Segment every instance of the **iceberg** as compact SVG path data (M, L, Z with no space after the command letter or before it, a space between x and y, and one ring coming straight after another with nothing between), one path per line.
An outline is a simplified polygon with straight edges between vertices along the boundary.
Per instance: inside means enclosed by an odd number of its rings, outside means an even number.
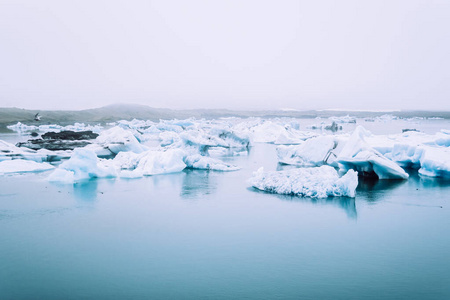
M249 179L249 183L254 187L260 190L273 193L318 198L324 198L332 196L340 196L355 197L355 193L358 182L357 172L350 170L343 176L339 177L338 172L333 168L329 166L322 166L313 168L301 168L282 171L276 171L266 172L261 168L253 174L253 177Z
M99 145L110 150L113 154L117 154L122 151L131 151L136 153L140 153L149 149L146 146L142 145L131 132L120 127L116 126L102 132L100 134L95 141Z
M125 178L137 178L145 176L164 174L180 172L186 168L184 160L186 153L180 149L168 149L164 150L149 150L138 154L131 152L120 152L112 161L117 171L120 172L119 176Z
M295 144L300 143L301 139L295 137L289 129L291 127L285 128L287 127L282 125L271 121L264 121L258 125L253 128L253 141L261 143L276 143L274 142L282 143L286 143L284 142Z
M42 151L37 151L26 148L21 148L7 142L0 140L0 161L15 159L22 159L35 161L40 162L50 161L48 152Z
M222 171L235 171L240 169L240 168L234 165L228 164L218 159L213 158L204 156L198 154L196 155L191 155L186 157L185 162L188 168L197 169L211 170Z
M220 128L216 126L209 128L205 128L191 127L179 134L179 137L165 133L163 136L165 143L173 145L176 147L185 148L189 148L196 152L206 155L208 154L209 149L213 148L217 149L218 147L236 150L228 153L233 153L237 150L237 152L243 151L247 151L250 145L250 139L245 133L237 133L226 128ZM182 142L177 142L179 138Z
M439 177L450 178L450 147L426 147L420 159L420 165L419 174L423 176L432 177Z
M183 159L186 153L180 149L169 149L165 151L156 151L150 150L145 152L140 156L139 161L135 170L136 173L144 175L154 175L181 172L186 166Z
M24 124L20 122L19 122L16 124L7 126L8 129L15 131L19 133L22 133L31 131L35 131L39 129L37 126L31 125L31 126Z
M395 143L384 156L389 159L395 162L402 167L409 168L413 168L417 169L420 168L420 160L424 152L424 146L409 145L411 144Z
M362 126L358 126L353 133L337 157L337 161L342 172L345 172L351 169L355 170L361 173L365 176L370 176L374 174L380 179L407 179L409 176L399 165L383 156L383 155L372 147L365 141L364 137L372 135L366 130Z
M47 132L73 131L77 132L84 131L92 131L98 133L103 130L103 127L99 125L87 125L83 123L76 123L73 125L63 126L55 124L35 126L33 125L27 125L19 122L15 124L7 126L8 129L15 131L19 133L27 133L31 131L37 131L46 133Z
M337 147L338 143L336 138L332 136L321 136L313 138L304 141L301 145L283 146L278 146L276 150L277 150L278 161L283 164L287 164L305 167L318 166L325 164L330 164L332 160L337 156L331 152Z
M356 123L356 118L348 115L344 116L338 117L329 117L329 121L330 120L337 123Z
M51 170L55 167L45 162L39 163L34 161L19 159L9 160L0 161L0 175L16 173L33 172L41 172Z
M62 163L53 173L49 175L48 180L54 182L72 183L84 179L104 177L116 177L117 175L116 169L112 165L108 165L100 162L95 152L91 150L82 148L79 148L74 150L70 159Z
M250 138L247 134L243 132L239 132L227 127L222 125L222 126L217 125L209 128L208 134L215 137L219 139L219 142L217 146L220 146L228 148L234 148L247 149L250 145Z
M164 131L160 133L159 132L160 145L163 147L171 145L180 141L181 139L178 133L171 131Z
M274 144L281 145L295 145L300 144L304 141L316 135L313 133L296 131L295 133L291 130L287 130L280 132L280 133L274 142Z

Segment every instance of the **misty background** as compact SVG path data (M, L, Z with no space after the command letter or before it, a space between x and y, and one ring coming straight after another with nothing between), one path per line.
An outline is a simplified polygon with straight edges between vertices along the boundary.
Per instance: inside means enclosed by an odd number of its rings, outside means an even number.
M17 107L33 109L78 109L98 107L114 103L132 103L177 109L221 108L234 109L364 109L380 110L403 109L450 110L450 59L450 0L406 1L152 1L39 1L1 0L0 5L0 107Z

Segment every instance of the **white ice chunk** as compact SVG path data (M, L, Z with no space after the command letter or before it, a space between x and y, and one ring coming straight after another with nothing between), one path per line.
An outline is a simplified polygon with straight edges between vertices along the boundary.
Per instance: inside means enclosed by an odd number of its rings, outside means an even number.
M183 170L186 166L184 162L185 152L180 149L169 149L165 151L154 151L150 150L143 153L139 156L139 160L136 169L133 171L144 175L152 175L172 173L179 172Z
M332 136L321 136L306 140L302 144L298 145L286 146L277 146L277 153L279 163L301 166L319 166L327 163L327 160L332 156L331 151L337 147L337 140Z
M278 137L286 131L285 127L279 124L275 123L271 121L266 121L259 125L254 128L253 134L253 138L254 142L269 143L274 143L278 138Z
M74 151L70 159L62 163L57 170L54 171L48 178L49 181L62 182L70 183L79 180L100 177L116 177L117 175L115 168L111 165L106 165L103 163L99 163L99 159L97 157L95 152L91 150L82 148L76 148Z
M85 131L89 130L98 133L104 128L99 125L87 125L83 123L75 123L74 125L62 126L57 124L53 124L43 125L38 126L22 124L21 122L16 123L18 124L8 126L6 127L12 130L17 132L22 133L33 131L46 132L59 132L65 130L74 131L78 132L81 131Z
M103 146L99 144L94 143L92 144L88 144L88 145L84 147L84 149L88 149L94 151L98 157L105 158L112 157L116 154L112 152L107 145L105 146Z
M40 172L50 170L55 167L47 163L39 163L34 161L19 159L11 160L0 161L0 175L15 173L32 172Z
M250 136L246 133L233 130L228 126L222 124L213 126L207 131L210 136L213 136L219 140L218 145L229 148L240 148L242 149L250 147Z
M345 175L339 178L338 173L335 169L329 166L322 166L313 168L301 168L282 171L278 171L264 172L263 167L254 173L252 178L248 182L257 189L273 193L309 197L323 198L331 196L340 196L355 197L355 192L358 182L357 173L351 169Z
M274 144L281 145L292 145L301 144L305 138L301 138L297 133L297 135L290 131L285 130L285 131L280 132L280 133L274 142Z
M418 168L420 165L420 158L422 157L424 150L424 146L419 146L407 144L395 144L384 156L389 159L396 162L398 164L403 167L411 167Z
M185 162L187 166L187 167L195 169L215 170L220 171L232 171L239 170L240 168L234 165L228 164L218 159L213 158L204 156L198 154L196 155L190 155L186 157Z
M358 126L353 133L341 151L337 159L342 172L346 172L348 170L353 169L364 174L369 174L373 172L381 179L407 179L409 176L399 165L383 156L382 154L373 148L366 142L364 137L372 135L362 127Z
M0 140L0 161L6 160L17 159L21 159L32 160L38 162L50 161L47 154L41 151L36 151L25 147L21 148L7 142Z
M20 133L25 132L33 131L38 130L38 127L33 125L30 126L22 123L20 122L19 122L16 124L7 126L8 129L15 131Z
M179 134L175 132L171 131L164 131L160 133L159 134L159 138L161 141L160 145L163 147L167 146L180 141L181 140Z
M337 123L356 123L356 118L348 115L344 116L338 117L331 117L328 119Z
M420 163L421 167L419 170L419 174L424 176L433 177L441 177L450 178L450 148L446 147L426 147L424 152L420 159Z
M101 145L101 146L106 147L112 152L116 154L122 151L131 151L136 153L140 153L148 149L147 147L139 143L135 136L131 132L120 127L116 126L100 133L95 142Z

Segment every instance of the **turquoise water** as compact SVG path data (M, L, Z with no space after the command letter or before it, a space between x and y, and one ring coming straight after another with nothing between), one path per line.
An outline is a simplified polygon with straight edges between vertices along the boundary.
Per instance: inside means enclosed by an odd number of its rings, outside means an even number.
M450 299L450 182L436 179L424 180L413 173L409 181L364 181L359 184L356 199L340 198L316 200L267 194L249 188L245 180L262 164L269 171L277 168L274 145L257 144L247 156L231 158L233 162L243 167L241 171L228 173L201 171L189 171L134 180L98 179L74 185L55 185L44 181L47 174L1 177L0 182L0 299L229 299L233 298L248 299Z

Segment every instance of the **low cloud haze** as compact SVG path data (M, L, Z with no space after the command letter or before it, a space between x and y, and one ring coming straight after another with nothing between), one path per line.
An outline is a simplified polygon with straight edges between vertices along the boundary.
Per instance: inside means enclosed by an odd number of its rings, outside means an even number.
M77 109L97 107L113 103L137 103L157 107L180 108L277 109L282 108L305 109L405 109L450 110L450 1L153 1L35 1L5 0L0 2L0 106L45 109Z

